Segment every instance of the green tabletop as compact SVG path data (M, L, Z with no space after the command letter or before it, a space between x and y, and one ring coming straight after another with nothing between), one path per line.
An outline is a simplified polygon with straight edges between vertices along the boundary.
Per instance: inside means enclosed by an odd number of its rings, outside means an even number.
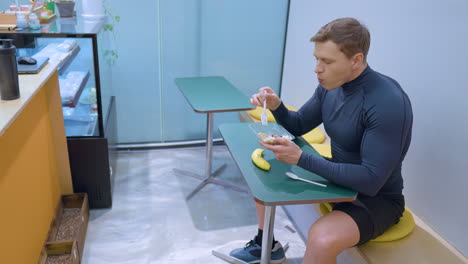
M244 94L238 89L235 87L223 77L215 76L211 77L200 77L178 78L175 79L176 84L182 92L191 105L195 112L201 113L237 111L249 110L255 108L250 103L250 98Z
M219 129L229 149L247 184L256 200L265 205L299 204L328 202L351 201L355 199L357 192L338 186L313 173L305 170L296 165L288 165L278 161L270 150L265 150L263 158L271 164L271 168L268 172L260 169L254 165L251 159L251 153L258 148L262 148L258 142L258 138L254 132L249 128L250 123L237 123L235 124L222 124ZM305 152L321 157L301 136L293 141ZM288 171L292 172L300 177L328 185L323 187L310 184L288 178L284 173Z

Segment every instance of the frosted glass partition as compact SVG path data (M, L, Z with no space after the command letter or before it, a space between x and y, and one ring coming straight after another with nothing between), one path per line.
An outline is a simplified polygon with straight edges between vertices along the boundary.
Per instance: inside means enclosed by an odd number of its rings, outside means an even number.
M159 40L159 1L149 0L143 0L131 5L128 1L112 1L112 12L121 16L120 22L115 26L116 38L116 49L118 53L118 59L112 67L112 83L116 98L118 143L156 142L161 141L160 71Z
M161 112L162 116L161 131L161 141L172 141L202 139L206 138L206 115L194 112L175 84L174 79L178 77L211 76L223 76L247 95L254 93L259 87L269 85L278 93L280 86L289 0L268 0L254 1L246 0L228 1L210 0L196 1L174 0L172 1L160 1L159 11L161 59ZM238 122L238 113L219 113L214 115L214 136L219 138L218 125L227 122Z
M234 1L222 0L143 0L132 6L123 1L112 1L112 12L121 16L121 21L116 27L119 58L112 67L112 84L117 100L118 143L163 142L204 139L206 131L206 115L195 113L185 99L175 84L174 79L178 77L211 76L216 75L223 76L247 95L251 94L261 86L268 85L279 91L280 84L289 0L238 0ZM214 136L219 137L217 125L224 122L238 122L237 113L214 114Z

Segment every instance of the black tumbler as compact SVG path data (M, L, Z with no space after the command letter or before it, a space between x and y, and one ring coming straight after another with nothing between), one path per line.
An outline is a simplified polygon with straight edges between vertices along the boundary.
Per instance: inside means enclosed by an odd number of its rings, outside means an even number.
M17 65L16 56L16 47L12 44L13 40L9 39L0 39L0 94L2 100L11 100L18 99L20 96Z

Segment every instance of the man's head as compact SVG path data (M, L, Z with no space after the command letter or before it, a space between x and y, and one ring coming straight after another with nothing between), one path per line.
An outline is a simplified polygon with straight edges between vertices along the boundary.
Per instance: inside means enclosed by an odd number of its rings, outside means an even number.
M334 89L354 79L365 69L366 63L366 59L370 44L370 35L368 29L356 19L352 18L341 18L333 21L322 27L311 39L315 44L314 56L317 58L317 64L315 68L319 81L325 89L329 90Z

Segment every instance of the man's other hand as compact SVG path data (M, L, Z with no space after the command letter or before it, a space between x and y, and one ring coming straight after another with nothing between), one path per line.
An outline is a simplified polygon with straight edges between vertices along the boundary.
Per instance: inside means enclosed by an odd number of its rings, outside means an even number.
M297 165L297 164L302 153L302 150L293 142L287 139L277 139L276 141L277 145L268 144L260 140L259 144L266 149L271 150L275 155L277 160L278 160L284 163L292 165Z
M281 102L281 100L276 94L270 87L263 87L259 89L259 93L252 95L250 100L251 104L256 106L263 107L263 103L265 99L266 95L267 103L266 108L270 110L275 110L280 106ZM264 90L266 90L267 94L265 95L264 94Z

